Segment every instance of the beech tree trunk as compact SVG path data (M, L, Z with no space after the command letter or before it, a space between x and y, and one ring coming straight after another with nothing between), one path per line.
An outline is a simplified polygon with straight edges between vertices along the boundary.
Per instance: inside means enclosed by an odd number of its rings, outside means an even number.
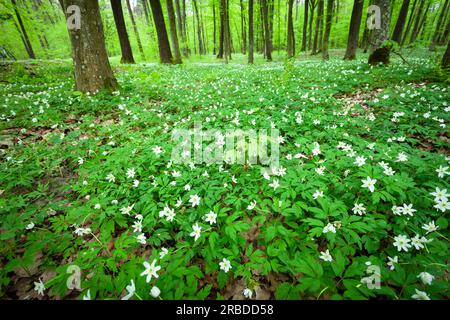
M115 23L119 39L121 50L121 63L128 64L133 64L135 63L126 27L124 19L122 7L121 0L110 0L113 13Z
M288 58L290 58L294 57L295 53L295 39L293 25L293 16L292 18L293 10L293 6L294 0L289 0L288 3L288 12L287 33L287 54Z
M168 64L172 63L172 55L170 47L166 28L160 0L150 0L150 4L153 15L155 25L157 33L159 53L160 57L160 62Z
M263 12L263 18L264 30L265 54L266 58L268 61L272 61L272 55L270 42L270 38L269 17L269 10L267 0L262 0Z
M396 24L393 32L392 39L392 40L397 42L398 43L402 42L401 41L402 36L408 12L409 4L410 4L410 0L404 0L402 4Z
M381 8L381 28L374 28L371 33L370 46L369 61L368 59L369 64L376 64L380 63L387 64L389 63L390 53L390 47L382 45L388 39L389 35L390 15L390 0L373 0L374 4Z
M302 44L301 51L306 51L307 41L307 30L308 22L309 4L309 0L305 0L304 5L304 16L303 25Z
M358 44L359 34L364 4L364 0L354 0L349 30L347 46L346 52L344 58L346 60L354 60L356 57L356 52Z
M35 54L27 32L20 14L19 9L18 11L16 0L11 0L17 20L19 24L20 29L23 42L26 50L30 59L36 59L36 55Z
M176 64L180 64L182 63L178 40L176 24L175 17L174 9L172 0L166 0L169 20L171 37L173 50L174 50L174 56L175 54L174 63Z
M439 38L440 33L442 29L442 25L447 14L448 9L449 5L449 0L445 0L445 2L440 12L436 26L436 28L433 35L429 50L434 51Z
M327 8L326 17L325 30L323 39L322 50L322 56L323 60L329 60L329 54L328 49L329 39L331 31L333 14L333 10L334 0L327 0Z
M450 66L450 42L448 42L446 51L445 52L441 63L443 68L447 70Z
M311 48L312 42L313 22L315 9L317 2L316 0L310 0L310 10L309 21L308 40L308 50L312 49Z
M253 0L249 0L248 14L249 16L249 47L248 62L249 64L253 64L254 60L254 40L253 11L253 7L254 3Z
M80 8L81 14L81 29L68 30L72 47L72 53L74 64L75 84L77 90L86 93L95 93L101 90L107 90L112 91L117 90L118 84L114 76L108 59L98 1L96 0L87 1L83 0L60 0L60 4L67 18L71 17L71 13L67 13L67 8L71 5L76 5Z
M318 10L316 20L315 34L314 37L312 53L314 55L318 53L318 46L320 46L319 33L321 33L321 25L323 22L323 18L324 0L318 0Z
M145 56L142 45L138 29L137 28L130 2L130 0L126 0L126 2L129 14L132 24L133 29L135 34L138 46L139 51L141 55L142 60L145 60Z
M412 31L409 41L410 44L414 42L416 38L420 24L423 10L425 4L425 0L421 0L416 14L415 17L414 25Z

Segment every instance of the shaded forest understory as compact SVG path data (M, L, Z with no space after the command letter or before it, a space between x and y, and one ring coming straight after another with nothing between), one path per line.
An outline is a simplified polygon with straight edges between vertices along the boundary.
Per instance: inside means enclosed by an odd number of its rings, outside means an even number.
M331 50L329 62L310 57L299 61L287 60L264 63L258 54L255 66L245 66L248 57L236 54L228 66L214 60L173 65L148 64L124 65L112 58L112 68L121 88L111 95L102 92L93 97L75 92L71 61L43 61L0 64L0 299L153 299L244 299L244 289L250 289L252 299L408 299L415 298L448 299L448 233L449 93L448 81L437 66L441 48L434 62L426 49L405 51L406 63L394 55L389 66L369 66L363 53L355 61L342 61L343 51ZM171 163L172 129L189 128L198 120L204 128L229 129L278 128L281 136L280 165L267 177L261 174L260 165L177 165ZM368 265L380 267L381 288L372 290L365 286ZM70 288L68 266L80 267L80 288ZM201 227L198 238L192 235L194 226ZM147 283L144 269L154 276ZM215 221L207 217L212 211Z

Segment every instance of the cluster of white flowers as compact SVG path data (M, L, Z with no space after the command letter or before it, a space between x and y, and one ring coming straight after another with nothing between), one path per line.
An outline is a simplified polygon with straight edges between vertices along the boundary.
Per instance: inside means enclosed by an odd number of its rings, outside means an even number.
M448 199L450 196L450 194L447 193L447 189L444 189L436 188L435 192L429 193L434 197L434 201L435 203L434 208L442 212L447 212L445 211L450 210L450 201L449 203Z

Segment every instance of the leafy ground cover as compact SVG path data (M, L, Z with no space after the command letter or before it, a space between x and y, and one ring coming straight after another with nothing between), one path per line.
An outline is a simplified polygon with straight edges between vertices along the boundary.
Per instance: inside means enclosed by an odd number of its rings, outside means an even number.
M207 62L189 63L182 66L164 66L153 64L127 66L113 65L122 89L113 95L86 96L72 92L71 65L66 61L2 65L0 91L0 218L0 298L72 299L231 299L258 299L393 299L448 298L448 231L449 189L448 82L443 82L429 58L416 54L405 63L395 58L389 67L369 67L365 59L352 62L335 59L325 62L316 60L264 63L246 67L237 61L228 65ZM230 165L172 164L171 157L173 128L191 128L195 121L200 121L205 129L279 129L281 134L280 165L264 176L259 165ZM74 270L79 270L80 288L68 289ZM367 286L379 273L380 287L371 289ZM378 266L377 272L368 272L370 266Z

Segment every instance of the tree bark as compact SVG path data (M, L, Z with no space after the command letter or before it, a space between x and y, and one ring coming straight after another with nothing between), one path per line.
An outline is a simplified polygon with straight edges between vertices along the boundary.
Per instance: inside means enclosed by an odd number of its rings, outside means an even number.
M272 55L270 41L269 17L269 10L267 0L262 0L263 10L263 17L265 45L265 52L266 58L268 61L272 61Z
M172 45L174 52L175 57L173 61L173 63L177 64L181 64L182 62L181 56L178 39L177 32L175 16L173 4L172 0L166 0L167 9L169 21Z
M314 37L312 53L314 55L318 53L319 38L319 34L321 31L321 26L323 19L324 0L318 0L318 10L316 20L315 34Z
M387 64L389 63L390 53L390 47L382 45L388 39L389 35L390 15L390 4L389 0L375 0L373 5L377 5L381 10L381 28L376 28L372 30L370 44L369 64L376 64L380 63Z
M129 14L132 24L133 29L135 34L138 46L139 51L141 55L142 60L145 60L145 56L140 38L139 32L135 21L133 12L131 7L130 0L126 0L126 2Z
M411 29L411 25L412 25L416 7L417 3L417 0L414 0L412 8L410 12L410 13L404 35L402 37L400 45L403 46L409 33Z
M294 0L288 0L288 12L287 33L287 54L288 58L290 58L294 57L295 53L295 39L293 27L293 16L292 18L293 10L293 6Z
M249 16L249 45L248 62L249 64L253 64L254 60L254 38L253 19L253 4L254 6L253 0L249 0L248 14Z
M402 42L401 41L402 36L408 12L409 4L410 4L410 0L403 0L403 1L395 27L393 32L392 39L392 40L397 42L398 43Z
M436 26L436 28L434 33L432 39L429 50L431 51L435 51L435 47L438 41L440 33L442 29L442 25L448 10L449 4L449 0L445 0L445 2L440 12Z
M419 26L421 21L421 17L423 10L423 8L425 4L425 0L421 0L416 14L414 20L415 18L414 23L411 35L409 40L409 44L413 43L414 42L418 32Z
M304 7L304 15L303 26L302 43L301 52L306 51L307 41L307 30L308 22L309 4L309 0L305 0Z
M346 60L354 60L356 57L356 52L358 44L359 34L364 4L364 0L354 0L349 30L347 46L346 52L344 58Z
M95 93L101 90L115 91L119 86L114 76L108 59L98 1L72 0L60 0L60 4L67 18L71 17L71 13L67 13L67 8L71 5L76 5L80 8L82 28L69 31L72 48L72 54L74 63L75 85L77 90L86 93Z
M203 41L202 34L201 23L199 15L199 11L198 7L197 2L196 0L192 0L195 16L197 20L197 36L198 40L199 54L201 55L205 54L204 44Z
M314 14L317 3L317 1L315 0L310 0L310 14L309 21L308 40L308 50L312 49L311 48L312 42L313 24Z
M243 0L240 0L241 21L241 25L242 43L242 53L245 54L246 54L246 45L247 41L246 36L245 20L244 11L245 11L244 7Z
M160 0L150 0L150 4L153 15L155 25L157 33L159 53L160 57L160 62L168 64L172 63L172 55L170 47L166 28Z
M11 0L17 20L19 24L20 30L22 34L21 35L23 38L24 45L30 59L36 59L36 55L35 54L27 32L20 14L19 9L18 11L16 0Z
M121 50L121 63L128 64L135 64L134 58L132 53L132 49L130 44L128 35L123 14L122 5L120 0L110 0L113 13L115 23L119 39Z
M444 69L448 69L450 66L450 42L448 42L446 51L445 51L441 64Z
M328 44L331 31L333 14L333 9L334 1L332 0L327 0L327 7L326 18L325 29L322 47L322 56L323 60L329 60Z

